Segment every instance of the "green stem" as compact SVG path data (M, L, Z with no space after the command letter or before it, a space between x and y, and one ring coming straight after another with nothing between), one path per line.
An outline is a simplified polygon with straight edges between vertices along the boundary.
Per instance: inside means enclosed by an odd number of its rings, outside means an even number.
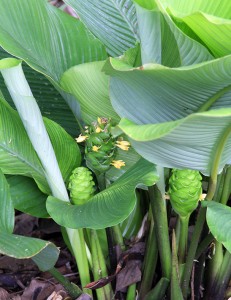
M153 289L145 296L144 300L158 300L163 299L166 293L166 291L169 285L169 279L162 277Z
M224 184L223 189L222 195L221 198L220 203L226 205L229 198L229 197L231 190L231 166L229 166L226 171Z
M70 281L59 272L56 268L53 268L49 270L49 273L60 283L61 283L66 290L73 299L75 299L83 293L81 289L76 285L72 283L70 283Z
M206 252L206 251L208 247L214 240L214 237L211 233L207 235L199 245L197 249L195 259L198 260L201 254L205 252Z
M123 238L120 227L118 226L120 225L116 225L112 227L114 241L115 243L115 245L119 245L122 251L125 251L125 247Z
M215 249L215 253L209 263L207 275L208 281L207 289L209 295L210 294L210 290L215 283L216 278L222 264L223 258L223 248L222 244L217 241L215 241L215 246L214 244ZM229 167L225 169L224 169L222 173L222 178L221 176L220 184L217 189L218 190L217 197L216 201L217 201L225 205L226 205L227 202L229 198L230 193L231 173L231 168Z
M206 213L206 209L205 208L201 208L199 212L196 224L194 230L193 234L185 264L181 282L183 296L186 300L188 298L187 297L189 282L194 259L199 241L203 227L205 220Z
M203 228L205 222L206 214L206 209L201 207L198 216L197 221L195 225L193 234L188 253L183 273L181 282L182 288L183 297L186 299L187 298L190 276L191 276L191 272L197 248ZM220 152L216 155L216 159L214 164L212 168L212 173L209 182L209 187L206 199L207 201L211 201L213 198L214 194L216 190L217 178L218 168L222 149L221 150L219 146Z
M188 229L189 219L190 215L186 215L188 216L180 216L180 236L178 252L179 260L179 264L183 264L185 261L186 254L187 252L188 234Z
M162 268L163 276L169 279L170 281L171 275L171 254L169 238L168 229L167 214L165 200L162 196L157 186L155 185L151 187L149 187L149 191L151 206L154 218L156 234L158 243L158 247L160 258Z
M127 300L132 300L136 299L136 285L135 283L131 285L128 287L128 289L126 299Z
M231 89L231 88L230 84L229 86L225 87L217 92L213 97L209 98L209 100L204 103L197 111L198 112L202 112L206 111L213 105L216 100L217 100Z
M94 279L95 281L108 276L107 271L107 269L105 261L98 237L97 232L96 230L91 230L91 249L93 264L93 271ZM112 297L112 292L111 285L110 283L105 286L96 290L98 300L110 300Z
M158 257L158 252L156 235L155 233L153 220L151 220L151 224L150 226L148 239L144 259L142 278L139 294L140 299L144 299L145 295L150 291L152 284L156 268L157 261Z
M231 277L231 253L227 250L224 256L224 258L220 269L217 277L214 283L214 286L212 290L213 299L224 299L226 289Z
M76 261L79 273L81 284L83 288L86 285L91 281L90 277L90 273L87 255L83 230L84 229L77 229L79 230L67 231L68 235L71 245ZM84 289L82 290L87 293L92 295L92 291Z

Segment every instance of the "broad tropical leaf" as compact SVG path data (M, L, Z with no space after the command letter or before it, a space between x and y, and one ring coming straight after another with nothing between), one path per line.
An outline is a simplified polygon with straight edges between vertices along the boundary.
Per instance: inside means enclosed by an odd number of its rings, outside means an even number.
M231 164L231 108L227 109L212 110L207 112L192 114L185 118L174 121L156 124L137 125L126 119L122 119L119 125L122 130L131 138L131 143L138 153L148 160L152 162L165 167L182 169L183 168L195 169L200 171L206 175L210 175L213 168L216 167L216 172L220 172L226 164Z
M138 32L136 14L135 8L133 2L130 0L89 0L85 1L77 0L64 0L69 5L76 11L80 18L90 31L97 37L101 40L106 47L108 52L112 56L118 56L122 54L129 48L133 47L135 43L138 38Z
M231 233L230 229L231 225L231 208L225 205L218 203L214 201L204 201L203 200L202 205L207 207L206 219L207 221L208 226L211 232L217 241L223 244L226 249L231 253Z
M13 203L11 198L9 186L6 179L0 168L0 231L3 231L8 233L12 233L14 228L14 208Z
M46 271L52 268L55 264L58 258L59 252L55 245L49 242L34 238L26 237L5 232L1 231L0 234L0 253L5 255L19 259L32 258L37 264L41 271Z
M142 60L143 64L150 63L156 63L171 67L177 67L183 65L189 65L212 59L213 58L207 49L201 44L187 36L178 28L167 13L161 1L157 0L153 1L139 0L135 0L140 36Z
M114 123L118 123L120 118L115 112L110 102L109 95L109 77L102 72L102 68L105 62L103 61L97 62L87 63L73 67L65 72L62 77L60 83L61 87L66 91L71 94L75 96L78 100L81 106L82 117L87 125L91 123L91 122L96 121L98 117L107 117L112 119Z
M169 68L155 64L147 64L140 68L132 68L119 59L110 59L104 68L105 73L112 77L110 83L110 97L114 108L119 115L129 119L138 124L143 124L164 122L185 117L190 114L195 112L226 107L231 107L231 103L230 99L231 95L231 55L223 58L218 59L196 65L177 68Z
M228 0L224 0L219 2L215 0L206 0L204 1L200 0L192 1L188 0L184 1L174 0L166 0L165 5L167 10L177 21L184 22L198 36L211 51L215 57L219 57L227 55L231 53L231 42L230 44L231 36L231 2Z
M53 79L57 83L64 71L75 65L91 61L101 60L105 59L107 55L101 42L94 37L85 27L80 20L75 19L62 11L51 5L45 0L30 0L32 1L23 0L19 1L15 0L10 1L6 0L0 0L0 17L1 21L0 28L0 45L8 52L17 57L21 58L27 62L30 66Z
M45 206L47 196L40 191L37 186L33 179L23 176L13 176L9 175L6 177L9 185L11 198L12 199L14 208L20 211L33 216L40 218L45 218L49 216L46 210L46 204Z
M126 218L133 210L136 202L135 189L140 183L148 186L153 184L159 179L155 169L154 165L142 159L141 159L114 183L110 187L94 196L86 203L82 205L72 205L51 196L48 197L47 202L47 209L52 218L60 225L70 228L80 228L82 227L98 229L115 225L126 219Z

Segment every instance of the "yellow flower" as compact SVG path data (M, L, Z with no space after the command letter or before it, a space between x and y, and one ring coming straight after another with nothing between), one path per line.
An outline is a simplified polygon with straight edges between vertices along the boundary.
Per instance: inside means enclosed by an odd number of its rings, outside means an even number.
M121 160L114 160L111 162L111 166L112 164L115 168L119 169L124 166L125 166L125 162Z
M92 151L97 152L98 152L98 151L100 147L94 145L92 148Z
M123 150L128 151L130 146L130 143L127 141L122 141L124 140L120 141L116 141L116 146Z
M100 133L102 130L98 125L95 130L96 133Z
M78 143L84 142L88 137L89 136L85 136L81 134L80 134L78 138L75 139L77 142Z

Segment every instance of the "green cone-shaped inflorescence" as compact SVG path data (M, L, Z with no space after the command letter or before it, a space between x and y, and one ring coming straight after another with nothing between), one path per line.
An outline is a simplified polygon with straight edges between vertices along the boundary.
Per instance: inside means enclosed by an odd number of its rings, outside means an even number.
M92 174L90 170L84 167L79 167L75 169L74 169L71 176L70 176L68 188L70 191L70 197L73 203L73 204L77 204L80 205L86 203L93 195L95 190L94 187L95 184L93 180Z
M176 213L183 217L188 215L192 213L198 205L198 201L200 198L202 191L202 184L201 182L202 178L199 172L195 170L184 169L184 170L173 169L172 174L169 180L169 193L170 199L172 206Z
M118 147L123 150L129 150L130 143L121 139L116 140L111 133L111 121L106 118L98 118L97 122L93 122L90 126L85 126L86 129L84 135L81 134L76 140L78 143L85 142L85 157L88 167L95 172L99 172L102 173L107 171L112 165L119 169L126 164L121 160L114 160L116 153L117 146Z

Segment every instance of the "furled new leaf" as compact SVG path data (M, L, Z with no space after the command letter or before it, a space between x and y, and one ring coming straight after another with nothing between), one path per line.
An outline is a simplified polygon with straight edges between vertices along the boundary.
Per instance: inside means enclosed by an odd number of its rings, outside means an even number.
M203 200L202 205L207 207L206 219L207 221L208 226L211 232L217 241L223 244L226 249L231 253L231 233L230 229L231 225L231 208L225 205L218 203L214 201L204 201Z
M31 88L33 94L39 106L43 116L45 116L61 125L66 131L70 134L76 135L76 121L70 109L67 105L64 100L59 93L44 75L36 71L28 66L27 64L23 63L22 66L27 80ZM0 76L0 88L3 94L5 99L14 107L14 105L1 75ZM10 55L1 48L0 49L0 59L6 58Z
M16 111L15 111L1 98L0 105L0 166L4 174L9 174L22 175L34 178L42 191L49 193L49 189L44 176L44 171L40 162L31 144L20 119ZM65 180L68 178L73 168L79 165L81 159L79 150L77 145L73 139L57 124L47 119L45 120L46 126L55 150L61 171Z
M53 243L34 238L26 237L18 235L12 234L2 231L0 233L0 253L5 255L19 259L32 258L37 264L41 271L46 271L52 268L55 264L58 258L59 251Z
M70 228L80 228L82 227L98 229L115 225L123 221L133 210L136 202L135 189L139 184L143 184L149 186L153 184L159 179L154 165L142 159L141 159L114 183L105 190L95 195L86 203L82 205L72 205L51 196L48 197L47 202L47 209L52 218L60 225Z
M136 14L135 8L133 2L130 0L89 0L85 1L77 0L65 0L65 2L71 6L77 13L90 31L97 37L101 40L106 47L108 52L112 56L118 56L122 54L129 48L133 47L135 43L138 38L138 32Z
M13 203L11 198L9 186L5 177L0 167L0 232L3 231L8 233L12 233L14 228L14 208Z

